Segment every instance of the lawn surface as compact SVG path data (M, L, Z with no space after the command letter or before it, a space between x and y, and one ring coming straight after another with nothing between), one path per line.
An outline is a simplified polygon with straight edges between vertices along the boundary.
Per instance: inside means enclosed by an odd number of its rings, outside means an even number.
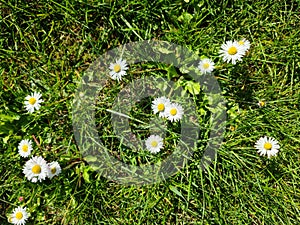
M26 206L30 215L27 224L263 224L299 224L300 218L300 104L300 1L237 0L233 1L202 0L189 2L165 0L148 1L144 0L93 1L89 0L67 1L48 0L36 1L0 0L0 140L0 223L5 225L10 212L19 205ZM216 64L214 75L219 82L227 107L227 117L225 138L215 160L204 173L200 164L204 141L200 142L194 156L182 170L163 182L151 185L137 186L125 186L112 181L93 171L83 158L75 142L72 124L72 106L75 93L84 71L102 54L125 43L152 39L166 41L187 47L200 57L205 56L213 59ZM113 135L109 115L105 109L111 107L114 97L124 85L137 77L148 76L166 77L170 68L151 63L131 66L128 77L120 82L110 81L99 97L99 108L96 121L106 127L99 131L103 137L103 141L117 156L122 149L121 157L124 162L136 164L135 158L152 159L132 152L128 148L124 150ZM38 183L32 183L25 178L22 169L27 159L20 157L17 150L19 142L27 138L33 141L33 155L43 156L47 161L59 161L63 172L53 179ZM217 52L226 40L246 38L252 43L247 55L236 65L224 63ZM261 137L266 135L275 138L280 143L280 150L277 156L269 159L257 154L254 144ZM26 112L24 106L25 97L35 90L42 93L44 102L40 110L31 114ZM189 95L197 104L197 108L204 124L208 121L209 107L203 103L203 93ZM136 106L132 116L143 121L149 121L151 110L150 103ZM132 132L136 134L148 131L137 122L132 124ZM170 138L175 137L178 127L173 126ZM260 108L257 104L259 100L265 100L266 106ZM170 152L173 146L171 141L167 146ZM199 135L205 140L207 132ZM20 196L24 197L23 202L18 201Z

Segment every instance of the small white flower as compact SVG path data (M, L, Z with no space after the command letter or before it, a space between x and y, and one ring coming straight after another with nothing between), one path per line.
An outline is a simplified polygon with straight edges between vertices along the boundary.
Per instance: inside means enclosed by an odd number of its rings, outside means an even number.
M255 144L255 148L259 151L257 151L261 156L263 155L267 155L269 159L272 156L276 156L280 148L279 144L278 143L274 138L265 136L266 137L261 137Z
M244 52L247 52L250 48L251 45L250 42L246 39L245 38L243 39L239 41L238 40L238 45L241 47Z
M175 121L181 120L184 113L183 107L180 104L176 103L172 103L166 108L165 113L165 114L168 119L169 120L173 122L173 121L177 122Z
M31 140L30 140L27 139L23 140L19 143L18 148L18 150L19 154L23 157L27 157L31 154L32 148L32 144Z
M163 149L163 140L160 136L156 135L151 135L150 138L149 136L145 142L147 150L154 154L159 152L162 147Z
M28 180L33 182L35 183L38 181L42 182L41 181L46 179L46 178L49 174L49 168L46 161L40 156L37 156L33 157L25 163L23 170L23 172Z
M260 108L267 106L266 105L266 101L263 100L259 100L257 104Z
M55 162L48 163L49 168L49 172L48 177L51 179L55 176L59 175L61 172L61 168L58 162L55 161Z
M198 67L201 72L201 73L205 74L207 73L211 73L214 69L214 65L215 65L213 61L211 59L205 58L206 59L202 59L199 63Z
M128 68L128 63L127 65L126 60L119 59L118 61L117 59L115 63L111 63L109 67L110 71L110 73L109 73L112 79L120 81L122 78L122 76L126 75L126 71Z
M159 113L159 117L163 117L165 116L165 112L164 114L166 108L171 104L169 99L163 96L164 97L159 97L153 100L151 107L154 113L154 114Z
M42 96L39 92L35 92L25 98L25 106L26 110L30 113L33 113L35 109L36 110L39 110L41 106L40 103L44 102L43 101L41 98Z
M237 41L226 41L226 43L222 44L221 48L219 52L223 58L223 61L228 62L232 61L232 64L236 64L237 61L242 61L242 57L244 56L245 52L243 49L244 48L240 46Z
M25 224L27 219L28 219L29 215L26 211L26 207L24 208L20 206L16 208L15 208L12 213L10 217L9 218L9 222L10 222L17 225L23 225Z

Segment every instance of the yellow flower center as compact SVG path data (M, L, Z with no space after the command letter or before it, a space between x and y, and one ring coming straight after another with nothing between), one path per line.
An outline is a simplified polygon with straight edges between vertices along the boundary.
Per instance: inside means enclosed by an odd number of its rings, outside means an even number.
M22 151L24 152L28 152L28 144L27 146L26 144L22 146Z
M41 169L40 165L37 164L32 167L32 172L35 174L40 174L41 173Z
M121 66L118 64L116 64L113 69L116 73L117 73L121 71Z
M259 106L264 107L266 104L264 101L259 101Z
M34 105L36 102L36 98L32 97L29 99L29 104Z
M16 214L16 218L19 220L21 220L23 217L23 213L21 212L17 212Z
M151 146L153 147L157 147L158 146L158 142L154 140L154 141L151 142Z
M233 46L231 46L228 50L228 54L233 55L235 55L237 52L237 48Z
M51 173L54 174L56 173L56 168L54 167L52 168L51 169Z
M271 150L272 146L272 144L268 142L267 141L264 145L264 148L267 150Z
M165 108L164 104L163 103L159 103L157 106L157 108L159 111L163 111Z
M210 65L208 64L210 63L204 63L203 66L204 69L208 69Z
M177 109L176 108L172 108L170 111L170 113L173 117L174 116L177 114Z
M237 43L240 45L244 45L245 44L243 40L242 40Z
M231 125L229 128L231 131L235 131L236 129L236 127Z

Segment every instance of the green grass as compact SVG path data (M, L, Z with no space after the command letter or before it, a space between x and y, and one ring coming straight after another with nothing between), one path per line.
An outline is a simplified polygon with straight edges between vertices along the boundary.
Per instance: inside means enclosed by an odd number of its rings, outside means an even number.
M298 224L300 219L300 130L300 59L300 27L299 1L236 0L232 1L175 1L165 0L149 1L143 0L97 1L56 1L52 0L34 1L0 0L0 35L0 137L0 224L6 224L7 216L18 205L26 206L31 215L27 224ZM109 180L92 170L82 157L75 142L72 125L72 104L76 89L85 70L102 54L125 43L150 39L167 41L187 47L200 56L204 55L213 59L217 66L214 74L219 82L227 103L227 126L224 141L215 161L206 171L202 171L200 164L203 147L201 140L195 155L182 170L165 181L157 184L141 186L125 186ZM99 98L103 103L97 113L97 121L103 125L102 138L113 154L118 154L121 148L111 129L110 116L104 108L110 107L115 96L126 83L139 76L166 76L167 70L155 64L132 65L128 78L120 83L109 81L105 90ZM62 173L54 179L35 184L27 181L22 172L26 159L20 157L17 152L18 143L25 138L33 140L35 136L33 155L41 155L48 161L57 160L63 168ZM235 66L223 63L217 51L225 40L246 37L251 43L249 54ZM259 156L253 146L258 138L265 135L272 136L279 141L281 148L278 156L270 159ZM31 115L25 112L23 103L26 96L34 90L41 92L45 101L39 111ZM144 153L131 153L129 148L122 151L122 160L132 164L148 161L157 161L159 156L151 157ZM204 124L208 121L209 113L203 94L190 96L198 105L199 112L207 112L201 117ZM136 118L148 123L150 106L146 103L136 107L132 114ZM134 134L147 135L148 127L132 121L132 130ZM260 109L256 103L262 99L266 100L267 106ZM170 127L170 140L176 136L176 127ZM20 196L25 197L23 202L17 201ZM206 139L207 133L203 132L201 138ZM171 151L173 145L171 141L168 145Z

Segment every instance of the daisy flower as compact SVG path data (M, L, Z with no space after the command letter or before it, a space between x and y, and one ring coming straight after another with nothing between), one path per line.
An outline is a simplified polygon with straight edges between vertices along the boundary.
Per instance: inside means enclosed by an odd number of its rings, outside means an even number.
M246 39L245 38L243 39L239 41L238 40L238 45L245 51L243 52L247 52L250 48L250 42Z
M242 61L242 57L244 56L245 52L243 48L243 47L240 46L237 41L226 41L226 43L222 44L221 48L219 52L223 58L223 61L228 62L232 61L232 64L236 64L237 61Z
M27 157L31 154L32 148L32 144L31 140L30 140L27 139L23 140L19 143L18 148L18 150L19 154L23 157Z
M181 120L184 113L183 107L179 104L177 103L173 103L171 104L166 108L165 113L165 114L168 119L169 120L173 122L173 121L177 122L175 121Z
M214 63L211 59L205 58L206 59L202 59L199 63L198 68L203 74L210 73L214 70Z
M159 117L164 117L165 115L164 113L166 108L171 104L170 100L167 98L163 96L164 97L159 97L153 100L152 105L151 107L154 113L154 114L159 113Z
M24 208L20 206L16 208L15 208L12 213L10 217L9 218L9 222L10 222L17 225L23 225L25 224L27 219L28 219L29 215L26 211L26 207Z
M259 100L257 104L260 108L265 107L266 106L266 102L263 100Z
M147 150L154 154L159 152L162 147L163 149L163 140L160 136L156 135L151 135L150 138L149 136L145 142Z
M128 63L127 65L126 60L119 59L118 61L117 59L115 63L111 63L109 67L110 71L109 73L112 79L120 81L122 78L122 76L126 75L126 71L128 68Z
M58 162L55 161L55 162L48 163L49 171L48 177L51 179L55 176L59 175L61 172L61 168Z
M34 182L35 184L38 180L39 181L45 180L49 173L49 168L46 161L40 156L37 156L33 157L25 163L25 165L23 169L23 173L24 173L26 178L30 181Z
M39 104L43 102L43 100L41 98L42 96L39 92L35 92L30 95L28 95L25 99L25 106L26 110L30 113L33 113L35 109L36 110L40 110L38 109L42 106Z
M261 137L255 144L255 148L259 151L257 151L261 156L263 155L267 155L269 159L272 156L276 156L276 155L278 152L280 147L278 143L274 138L265 136L266 137Z

